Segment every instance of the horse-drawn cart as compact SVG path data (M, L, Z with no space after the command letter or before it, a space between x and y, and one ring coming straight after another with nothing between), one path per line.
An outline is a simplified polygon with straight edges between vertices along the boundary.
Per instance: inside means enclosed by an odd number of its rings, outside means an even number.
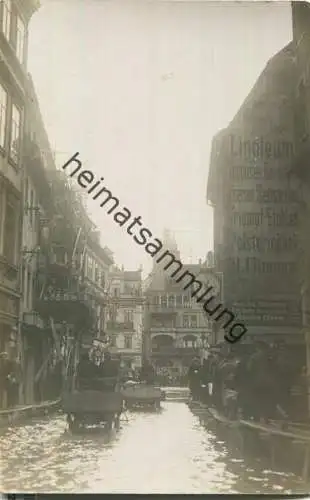
M87 388L80 389L64 395L62 403L63 412L67 414L67 420L69 425L69 429L73 432L82 427L90 425L100 425L104 424L105 430L110 430L114 427L119 429L120 417L124 407L124 399L119 390L114 390L110 387L106 387L100 390L99 386L95 386L95 389Z

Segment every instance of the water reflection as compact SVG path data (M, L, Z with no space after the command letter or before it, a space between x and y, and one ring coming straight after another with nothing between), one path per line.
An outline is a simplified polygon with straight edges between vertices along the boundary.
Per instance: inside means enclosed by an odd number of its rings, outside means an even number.
M67 430L67 425L64 417L60 415L52 420L44 419L22 427L11 429L0 436L1 491L43 492L118 493L233 493L302 492L306 489L298 479L292 475L272 471L266 467L264 463L249 457L243 458L231 439L227 442L227 436L211 420L193 414L184 403L165 403L163 413L131 413L123 418L121 430L108 435L95 429L90 429L85 433L72 436Z

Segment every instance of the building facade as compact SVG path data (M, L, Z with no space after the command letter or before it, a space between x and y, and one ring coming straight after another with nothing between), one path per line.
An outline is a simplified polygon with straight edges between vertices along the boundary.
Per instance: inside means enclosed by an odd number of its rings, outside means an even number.
M13 356L19 355L19 301L21 293L21 277L19 271L19 265L21 254L22 202L23 143L24 113L25 108L27 77L28 25L31 18L39 6L37 1L31 0L5 0L0 3L0 51L1 55L0 68L0 211L0 351L11 351Z
M244 323L249 330L242 341L249 342L260 339L272 342L279 340L297 343L303 343L301 331L301 305L298 272L299 234L298 223L301 194L297 182L288 179L294 156L294 121L296 74L294 44L290 43L270 60L238 112L227 128L219 133L213 140L207 192L208 201L214 208L214 241L216 270L224 272L224 290L225 306L230 307Z
M53 340L46 323L37 310L35 303L38 298L36 281L39 268L41 230L45 222L53 212L53 203L52 194L49 184L48 172L56 170L54 158L41 115L38 101L34 86L30 75L28 75L27 89L25 107L25 122L23 140L23 177L22 202L22 247L20 264L21 284L21 297L19 315L20 336L21 344L21 359L24 376L23 380L24 386L22 391L23 402L30 403L41 398L38 392L37 375L50 350ZM41 375L45 375L48 367L44 370Z
M82 271L81 276L81 281L87 289L92 299L92 306L95 312L95 321L93 336L91 337L104 340L106 336L106 320L107 298L107 290L109 273L112 265L113 265L113 258L110 251L101 247L100 243L99 234L97 234L97 239L87 240L85 248L85 252L81 257L81 267Z
M145 357L151 360L159 374L163 369L169 371L178 377L183 376L194 356L200 356L204 348L216 341L213 321L207 315L200 304L192 297L189 289L185 290L160 266L155 263L151 275L147 278L145 288L146 301L144 323L144 347ZM183 265L183 270L191 273L206 286L214 285L214 290L219 289L219 278L207 264L201 262L195 265ZM166 231L163 241L165 248L180 261L180 254L173 235ZM222 291L218 290L219 296Z
M302 194L302 202L299 208L300 256L299 257L300 285L302 301L302 330L306 344L306 356L308 376L310 376L310 318L309 314L310 306L310 233L309 228L310 206L310 171L309 166L310 144L310 27L310 4L306 2L292 2L293 39L296 55L296 75L295 98L295 160L292 166L292 181L298 181L299 189ZM308 405L310 413L310 397L308 393Z
M130 369L141 368L142 358L143 313L144 298L142 292L142 269L135 271L127 271L114 266L109 273L109 286L108 290L109 300L109 304L107 308L107 313L106 332L110 339L111 343L111 351L119 356L122 365Z
M76 364L82 344L90 344L104 332L104 310L106 302L105 283L109 267L113 262L110 253L101 247L99 234L86 212L80 193L73 189L63 172L57 170L42 118L33 83L29 76L24 142L23 216L21 276L22 274L22 297L20 313L22 348L22 360L25 386L24 390L26 402L57 398L63 387L55 387L56 378L70 383L69 374Z

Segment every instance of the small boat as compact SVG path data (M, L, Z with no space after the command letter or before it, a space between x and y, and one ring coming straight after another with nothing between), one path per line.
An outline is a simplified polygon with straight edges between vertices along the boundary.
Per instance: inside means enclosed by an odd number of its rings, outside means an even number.
M165 395L163 391L158 387L144 383L129 381L124 384L123 388L121 391L122 397L124 398L126 407L127 409L142 408L151 407L149 408L159 409L161 401L165 399Z

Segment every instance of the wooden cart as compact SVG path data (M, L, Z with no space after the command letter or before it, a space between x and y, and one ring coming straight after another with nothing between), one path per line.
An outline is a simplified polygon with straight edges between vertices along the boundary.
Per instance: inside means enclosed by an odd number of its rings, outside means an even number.
M163 391L159 387L155 387L144 383L133 383L124 386L121 392L124 399L125 403L127 409L142 408L148 408L160 409L160 402L164 399L165 395Z
M78 430L79 428L91 425L103 425L107 431L113 428L119 429L120 417L124 407L124 402L122 394L118 391L81 390L65 395L63 398L62 404L63 410L67 415L67 420L69 425L69 429L73 432Z

